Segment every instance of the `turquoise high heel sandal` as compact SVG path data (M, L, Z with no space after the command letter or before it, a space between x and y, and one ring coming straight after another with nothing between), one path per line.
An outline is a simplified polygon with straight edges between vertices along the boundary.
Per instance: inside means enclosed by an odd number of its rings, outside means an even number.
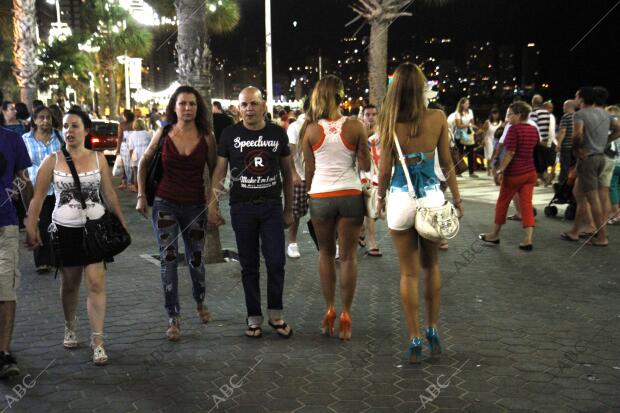
M414 337L409 345L408 351L408 355L410 362L416 364L422 362L422 339L418 337Z
M427 338L431 355L436 356L440 355L442 352L442 348L440 339L436 328L428 327L426 330L426 338Z

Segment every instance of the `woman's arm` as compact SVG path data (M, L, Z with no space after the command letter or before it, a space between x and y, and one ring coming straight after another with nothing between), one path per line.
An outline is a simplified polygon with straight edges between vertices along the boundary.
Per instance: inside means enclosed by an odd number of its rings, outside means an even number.
M315 163L314 152L312 148L313 144L321 139L321 127L317 124L311 124L306 128L302 143L302 150L305 167L306 189L310 190L312 186L312 183L315 171Z
M469 126L463 122L461 118L461 114L457 113L455 116L454 123L455 121L455 126L458 128L466 128Z
M112 179L112 175L105 157L101 152L95 152L99 158L99 162L101 174L101 192L106 203L111 212L118 218L125 229L127 229L127 227L121 207L116 193L113 186Z
M212 133L205 136L207 147L207 161L204 168L203 172L204 192L205 203L208 204L210 199L211 191L211 182L215 168L217 160L215 139Z
M157 149L160 140L163 133L163 129L159 128L153 137L139 162L137 182L138 186L138 194L144 194L145 190L146 173Z
M445 114L440 112L442 126L441 127L440 135L437 148L439 159L439 163L443 170L446 181L452 195L454 205L459 211L459 216L463 216L463 212L462 203L454 169L455 169L450 151L450 147L447 120L446 122Z
M50 185L52 181L53 172L55 161L55 155L52 154L46 157L43 161L38 171L33 197L30 202L28 209L26 221L27 243L31 248L35 248L39 246L43 245L41 239L38 228L39 217L43 203L48 191Z
M498 174L502 174L513 158L516 152L512 151L507 151L501 163L496 172Z
M116 153L117 155L120 154L120 149L123 138L123 134L124 130L122 123L121 125L120 123L117 132L117 140Z
M357 142L356 155L358 167L360 171L368 172L370 169L370 151L368 143L368 138L366 130L362 122L356 120L355 123L357 137Z

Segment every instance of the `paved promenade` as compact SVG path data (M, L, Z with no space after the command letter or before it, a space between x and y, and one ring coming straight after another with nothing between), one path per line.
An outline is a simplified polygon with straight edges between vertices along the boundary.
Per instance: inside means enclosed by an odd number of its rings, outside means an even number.
M285 316L296 332L290 340L282 340L265 324L261 340L244 338L245 310L238 263L227 263L207 266L207 300L214 319L206 326L200 324L194 312L187 267L180 270L180 294L183 317L181 342L171 343L165 340L166 319L157 265L148 256L157 252L150 224L133 211L133 198L124 192L121 196L135 242L109 267L106 347L111 361L107 367L93 367L87 341L89 332L84 290L79 308L79 349L69 351L62 348L63 318L58 292L59 284L52 275L36 275L29 251L21 251L22 277L13 346L23 376L0 384L0 410L15 412L353 412L588 412L620 412L620 227L609 228L610 248L595 248L562 241L558 236L569 224L539 215L533 253L522 252L516 248L522 234L519 223L508 222L499 247L484 247L475 240L477 234L491 227L496 189L485 180L459 180L466 202L461 231L441 258L443 281L440 333L446 349L440 360L426 359L420 366L406 363L407 336L400 303L398 263L387 231L381 223L379 235L383 258L367 257L360 248L358 285L352 313L353 339L346 343L319 335L318 327L324 310L318 279L316 253L307 233L300 235L301 260L288 260L285 290ZM222 227L223 248L235 248L231 226ZM536 189L536 204L541 205L552 196L549 189Z

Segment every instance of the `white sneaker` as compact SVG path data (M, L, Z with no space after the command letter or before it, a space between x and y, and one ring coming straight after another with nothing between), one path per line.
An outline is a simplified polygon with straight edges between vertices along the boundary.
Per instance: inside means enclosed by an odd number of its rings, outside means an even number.
M300 254L298 244L296 243L292 243L288 245L287 251L287 255L291 258L300 258Z

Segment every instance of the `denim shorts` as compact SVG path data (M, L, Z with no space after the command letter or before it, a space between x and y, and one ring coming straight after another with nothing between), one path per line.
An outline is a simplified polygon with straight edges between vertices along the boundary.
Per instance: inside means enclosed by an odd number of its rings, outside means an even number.
M335 219L339 217L352 218L362 218L365 214L365 207L363 195L361 195L316 198L310 197L309 202L310 215L312 219L314 219L322 221Z

